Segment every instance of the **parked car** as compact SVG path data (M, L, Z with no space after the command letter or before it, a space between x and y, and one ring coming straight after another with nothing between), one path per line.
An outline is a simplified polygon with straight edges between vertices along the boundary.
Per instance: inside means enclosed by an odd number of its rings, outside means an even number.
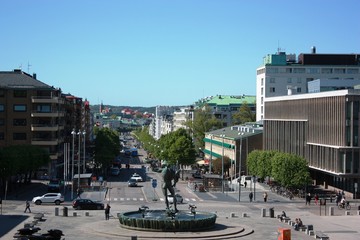
M77 199L72 202L73 209L74 208L78 210L103 210L104 208L104 204L100 202L96 202L89 199Z
M64 202L64 198L61 193L48 193L41 196L34 197L31 201L37 205L41 205L43 203L56 203L54 204L58 205L63 202Z
M139 174L135 173L134 173L131 178L135 179L137 182L142 182L143 180L143 179Z
M134 187L138 186L137 181L136 179L132 178L130 178L128 182L128 186L130 187Z
M183 197L181 195L177 194L175 194L176 203L183 203ZM168 201L169 203L173 203L174 202L174 198L170 195L168 195Z

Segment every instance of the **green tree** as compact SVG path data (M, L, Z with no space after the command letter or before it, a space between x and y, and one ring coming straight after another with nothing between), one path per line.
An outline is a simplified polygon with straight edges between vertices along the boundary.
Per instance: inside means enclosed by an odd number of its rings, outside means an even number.
M221 175L222 171L222 167L223 167L222 163L222 159L221 157L213 160L212 164L214 173ZM224 160L224 175L230 176L229 175L229 169L231 166L231 160L228 156L224 156L223 158Z
M276 181L278 181L282 186L287 187L301 187L310 182L310 176L307 163L305 159L296 155L286 153L282 153L278 152L273 156L272 161L272 175Z
M239 109L239 111L233 114L232 118L233 122L233 124L242 124L248 122L252 122L256 121L256 114L252 112L252 111L247 102L243 102Z
M195 150L200 148L203 149L205 144L203 140L205 136L205 133L212 130L218 129L222 127L222 123L220 120L216 119L214 115L211 112L211 110L209 106L205 105L203 109L195 109L194 112L194 119L193 121L190 119L186 121L184 125L188 127L194 139Z
M95 143L95 164L97 167L101 167L102 171L102 173L106 175L107 171L106 170L111 166L112 162L119 153L120 149L120 145L118 133L115 131L111 130L108 128L100 128L102 129L98 129L96 136Z
M178 129L177 131L169 133L165 135L161 136L158 142L160 147L158 155L159 154L161 159L166 161L171 164L188 165L194 164L196 158L194 145L190 136L185 129Z

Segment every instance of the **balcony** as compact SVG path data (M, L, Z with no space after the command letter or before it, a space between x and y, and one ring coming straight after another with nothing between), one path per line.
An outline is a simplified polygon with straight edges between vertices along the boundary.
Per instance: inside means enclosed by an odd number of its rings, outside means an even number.
M44 112L35 110L31 112L31 117L64 117L65 114L64 111L54 111Z
M58 145L59 141L59 139L55 138L33 138L31 142L32 145L45 146L54 146Z
M45 124L32 124L31 127L31 131L56 131L60 129L59 125Z
M55 103L64 104L64 99L58 97L50 96L33 96L32 99L32 103Z

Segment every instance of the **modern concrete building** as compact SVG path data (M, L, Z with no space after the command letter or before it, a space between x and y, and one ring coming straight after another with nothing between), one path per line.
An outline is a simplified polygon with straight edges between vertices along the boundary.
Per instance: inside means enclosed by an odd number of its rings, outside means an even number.
M296 54L287 54L284 52L279 52L275 54L269 54L264 57L262 65L257 68L256 87L256 120L258 121L264 118L266 109L264 107L264 103L268 97L283 96L290 94L302 94L308 92L307 86L308 82L318 79L341 80L360 80L360 54L317 54L314 46L310 54L300 54L296 60Z
M246 160L249 153L255 149L262 150L263 146L262 139L263 138L262 134L263 132L262 125L257 123L249 123L242 125L238 125L224 128L205 133L205 139L204 137L205 147L203 151L205 155L204 156L205 161L209 163L209 169L212 173L212 161L217 158L222 158L222 156L226 156L230 158L233 164L231 169L231 174L238 176L240 167L242 173L247 174Z
M152 121L149 126L149 134L154 137L154 139L158 140L161 136L164 133L160 132L162 131L162 124L166 122L168 123L169 122L165 120L167 115L172 115L175 110L175 107L167 106L157 106L155 112L155 117Z
M184 125L186 121L191 120L193 120L194 114L194 110L193 106L189 106L191 107L182 107L178 109L177 108L173 114L173 125L174 131L179 130L177 129L183 128L187 129L188 128Z
M266 109L264 117L264 136L263 141L265 150L275 150L295 154L303 157L308 160L311 176L319 185L336 190L345 190L349 197L359 197L360 171L360 143L359 138L360 132L359 128L360 122L360 90L349 90L344 90L321 92L268 98L263 102Z

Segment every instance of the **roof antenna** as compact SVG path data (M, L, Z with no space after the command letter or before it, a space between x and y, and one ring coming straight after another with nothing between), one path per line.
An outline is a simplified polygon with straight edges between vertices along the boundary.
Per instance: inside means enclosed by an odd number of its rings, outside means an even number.
M28 69L28 73L30 74L30 67L33 65L30 65L29 61L27 65Z

